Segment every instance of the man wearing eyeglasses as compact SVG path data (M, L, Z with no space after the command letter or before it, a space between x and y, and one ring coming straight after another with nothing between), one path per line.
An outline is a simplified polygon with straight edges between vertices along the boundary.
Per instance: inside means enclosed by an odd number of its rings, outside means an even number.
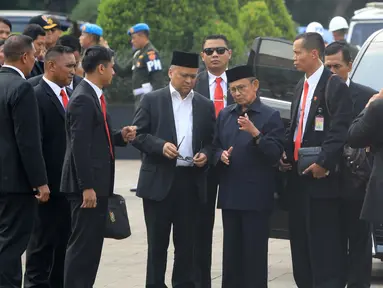
M229 61L233 52L228 48L229 44L225 35L209 35L203 40L201 57L207 69L198 74L196 83L195 90L210 100L214 102L216 117L219 113L226 106L234 103L233 99L228 88L226 73ZM196 264L198 277L200 278L200 288L211 288L211 282L212 243L217 193L218 177L214 167L210 166L208 174L207 203L201 207L200 218L200 222L198 230L198 236L196 252Z
M213 144L215 153L214 162L219 173L218 208L222 209L223 228L224 232L223 247L223 268L222 287L229 288L248 287L267 288L267 267L269 227L269 220L273 206L273 196L275 189L276 167L283 152L284 128L279 112L263 104L257 96L259 81L254 77L252 66L238 66L227 71L226 73L231 93L236 103L223 109L217 118L216 131Z
M165 287L165 275L170 232L173 225L173 240L175 248L175 252L172 281L172 287L183 288L196 287L194 259L195 237L200 204L206 203L206 176L207 164L211 155L215 119L213 103L197 92L193 90L198 72L199 54L174 51L168 74L171 80L168 86L144 95L139 105L133 122L137 127L137 137L132 144L143 153L142 163L137 190L137 196L143 198L143 202L148 241L148 251L146 287Z

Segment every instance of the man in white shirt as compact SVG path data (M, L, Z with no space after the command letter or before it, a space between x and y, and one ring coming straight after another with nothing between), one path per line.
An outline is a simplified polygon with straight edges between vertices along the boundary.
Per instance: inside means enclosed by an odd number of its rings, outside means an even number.
M204 40L202 46L202 51L200 55L207 69L198 74L196 83L195 90L210 100L214 103L216 116L218 116L219 112L225 107L234 103L233 98L228 88L226 73L232 52L229 46L229 42L225 35L208 35ZM214 225L217 195L218 177L215 167L212 164L209 168L208 177L207 203L201 207L200 218L200 223L198 231L196 254L196 260L197 274L200 279L200 288L211 288L211 272L212 250L213 229Z
M137 196L143 198L143 202L148 241L148 253L146 287L165 287L165 275L170 232L173 226L173 237L175 249L175 257L173 269L172 287L184 288L196 286L194 258L196 229L199 215L200 204L206 203L206 170L211 152L215 118L213 102L193 90L198 69L198 54L174 51L172 65L169 70L170 83L167 87L148 93L142 98L134 119L133 125L137 126L137 137L132 144L144 154L137 189Z
M25 288L41 287L42 285L63 288L63 275L66 246L70 231L70 212L68 204L64 196L60 191L61 174L66 147L65 118L65 112L70 94L65 87L71 83L74 76L76 66L76 62L73 52L69 47L55 46L47 51L44 62L45 72L38 85L34 87L35 94L38 101L43 154L47 171L48 181L51 192L51 199L47 204L38 206L38 211L35 215L35 224L27 250L26 257L26 268L24 284Z
M318 33L312 32L299 35L296 39L293 46L295 67L299 70L305 72L305 76L297 85L294 99L291 108L292 109L290 126L288 130L285 148L286 154L281 161L281 170L289 170L287 192L289 212L289 229L295 282L299 288L312 287L321 287L325 288L342 287L343 275L339 209L340 198L339 177L339 165L352 116L352 103L348 87L338 76L330 77L332 72L323 67L322 61L325 47L323 39ZM319 152L314 155L314 160L301 171L299 165L301 148L315 147ZM326 90L328 81L332 82Z

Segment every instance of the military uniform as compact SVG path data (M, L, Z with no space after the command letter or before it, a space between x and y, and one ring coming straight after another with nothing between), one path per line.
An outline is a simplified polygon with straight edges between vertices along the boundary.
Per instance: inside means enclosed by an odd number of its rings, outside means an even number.
M157 50L150 41L146 46L136 51L126 67L122 68L117 64L114 66L116 74L122 77L132 75L132 82L133 94L135 97L135 107L137 108L142 95L164 87L164 82L162 70L162 64ZM148 25L141 23L129 28L128 35L142 31L149 31Z

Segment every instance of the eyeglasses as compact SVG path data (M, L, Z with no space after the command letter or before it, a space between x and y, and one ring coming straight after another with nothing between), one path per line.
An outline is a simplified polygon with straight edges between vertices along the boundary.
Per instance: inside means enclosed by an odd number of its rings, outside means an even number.
M217 54L222 55L227 51L229 51L229 49L225 47L217 47L215 48L206 48L202 51L207 55L209 56L213 55L214 51L218 52L217 53Z
M235 94L238 90L238 93L242 94L244 91L248 86L249 85L242 85L244 84L233 87L229 87L231 88L229 90L231 94Z
M183 161L190 163L193 163L194 162L193 157L189 156L184 157L180 155L179 156L178 154L177 159ZM185 138L185 137L184 135L177 147L177 149L178 151L182 143ZM201 143L199 151L201 151L202 149L202 140ZM201 152L197 152L199 153Z

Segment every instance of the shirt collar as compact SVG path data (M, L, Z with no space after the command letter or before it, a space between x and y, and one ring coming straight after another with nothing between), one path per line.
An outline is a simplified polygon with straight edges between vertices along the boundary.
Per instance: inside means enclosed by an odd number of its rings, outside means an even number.
M346 82L346 84L349 88L350 84L350 78L348 78Z
M103 93L103 91L96 85L92 82L86 78L83 79L94 89L94 90L98 98L100 99Z
M305 79L308 83L310 88L311 87L312 87L318 83L324 70L324 65L322 64L308 79L305 74Z
M44 76L43 75L43 80L48 84L55 94L56 96L60 96L61 90L64 89L60 87L55 83L49 80Z
M21 70L14 66L8 65L4 65L1 67L8 68L12 69L18 72L22 78L26 79L25 76Z
M261 112L261 101L257 94L257 96L256 99L246 108L248 108L247 111L253 111L259 113ZM231 106L231 112L236 111L239 115L243 113L241 105L237 104Z
M208 71L206 72L208 72L209 80L209 86L213 84L215 82L216 78L221 77L223 81L223 82L227 83L227 79L226 72L223 73L219 76L218 77L214 75Z
M169 83L170 92L172 97L173 97L173 96L178 98L184 100L188 99L189 97L192 98L194 97L194 93L193 89L191 90L187 96L183 99L182 98L179 92L173 87L171 83Z

